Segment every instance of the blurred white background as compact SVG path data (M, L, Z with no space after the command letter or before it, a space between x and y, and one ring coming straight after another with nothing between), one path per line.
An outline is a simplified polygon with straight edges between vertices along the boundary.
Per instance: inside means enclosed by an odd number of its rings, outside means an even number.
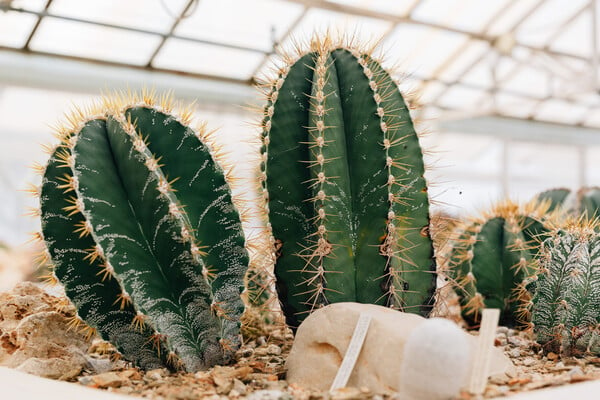
M598 1L590 0L227 0L0 0L0 221L0 242L16 246L27 240L27 232L38 229L36 220L22 216L28 206L37 205L22 191L28 182L40 183L27 165L47 160L39 144L52 142L52 126L75 105L83 105L110 89L152 87L159 91L172 90L177 98L199 101L196 116L219 130L219 141L231 151L232 163L238 165L255 151L256 130L250 124L257 118L241 106L261 103L253 86L255 76L268 74L269 66L278 61L273 49L290 49L294 42L305 42L315 30L344 30L365 41L381 37L379 48L389 66L395 65L402 90L408 93L422 130L429 132L421 141L428 152L430 193L437 206L453 214L473 213L504 197L525 201L544 188L600 185L600 126Z

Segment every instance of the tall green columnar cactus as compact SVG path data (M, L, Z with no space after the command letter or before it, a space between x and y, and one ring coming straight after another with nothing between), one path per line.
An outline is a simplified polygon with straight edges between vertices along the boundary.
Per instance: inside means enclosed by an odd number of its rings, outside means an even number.
M240 342L240 317L245 307L240 297L248 259L239 214L232 202L230 191L222 171L215 162L201 132L189 128L186 116L178 117L170 112L169 99L157 106L151 96L130 95L106 100L103 105L87 113L78 113L71 118L71 126L61 131L62 143L55 149L45 170L41 190L42 235L54 265L54 273L77 309L78 315L104 338L114 343L126 358L145 368L161 365L193 371L231 361Z
M515 326L529 321L527 309L531 296L527 288L535 273L534 258L538 253L540 241L548 230L544 220L548 205L532 203L521 207L514 203L507 201L496 205L492 210L481 217L469 221L458 227L454 234L455 239L449 245L443 260L443 267L460 298L463 316L468 323L476 325L479 321L481 308L497 308L501 310L501 324Z
M600 187L582 187L577 192L573 192L569 189L563 188L551 189L540 193L535 197L539 201L550 201L551 205L550 212L556 208L562 208L574 217L584 215L589 219L593 219L600 216Z
M564 229L554 231L551 236L543 242L536 292L533 301L532 321L537 341L548 351L573 355L589 352L600 354L600 333L598 329L600 322L600 236L592 225L585 223L573 223Z
M407 106L394 81L369 52L334 43L328 38L314 41L309 52L289 61L274 80L266 85L268 102L263 112L262 181L277 259L275 269L280 300L289 325L295 327L314 309L331 303L349 301L379 304L410 312L425 314L429 312L435 281L435 264L429 229L429 205L421 150Z

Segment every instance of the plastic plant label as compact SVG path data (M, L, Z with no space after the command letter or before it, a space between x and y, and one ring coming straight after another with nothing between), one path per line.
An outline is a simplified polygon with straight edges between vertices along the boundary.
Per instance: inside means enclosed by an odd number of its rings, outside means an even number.
M484 392L488 377L494 344L494 340L500 316L500 309L483 309L481 320L481 324L473 361L472 374L469 383L469 391L473 394L481 394Z
M367 313L361 313L358 320L350 342L335 378L330 388L330 391L345 387L353 370L365 340L371 320L371 315Z

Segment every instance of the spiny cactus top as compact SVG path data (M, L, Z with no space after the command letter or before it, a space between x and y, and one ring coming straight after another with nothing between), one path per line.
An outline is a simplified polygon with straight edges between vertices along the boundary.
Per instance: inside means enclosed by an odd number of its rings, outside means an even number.
M597 232L597 221L587 222L581 221L568 223L565 228L553 231L550 237L543 242L536 291L533 301L532 321L537 341L543 345L545 350L571 355L589 352L600 354L600 333L598 329L600 322L600 236Z
M248 260L239 214L232 202L229 188L222 170L215 162L203 132L189 128L189 113L179 117L171 113L170 99L164 98L159 106L151 95L124 95L104 100L102 104L87 112L77 112L70 119L70 125L60 131L61 144L54 149L44 174L41 190L42 235L54 265L54 272L84 321L117 346L126 358L146 368L167 364L172 367L181 367L191 371L230 361L239 342L240 316L244 308L240 295Z
M394 81L369 51L336 42L328 38L313 41L308 53L288 58L276 77L265 85L267 99L262 126L262 181L277 257L275 270L280 299L289 325L296 326L315 308L334 302L352 301L385 305L406 311L424 314L428 312L435 280L435 265L429 229L429 205L421 150L407 106Z
M471 324L478 324L480 310L485 307L490 308L499 308L501 312L501 323L513 326L529 320L527 305L531 297L526 287L535 272L533 259L537 254L542 235L549 230L544 226L548 204L530 203L522 207L508 200L495 206L492 210L457 227L441 261L442 268L447 273L459 296L463 311L463 317Z

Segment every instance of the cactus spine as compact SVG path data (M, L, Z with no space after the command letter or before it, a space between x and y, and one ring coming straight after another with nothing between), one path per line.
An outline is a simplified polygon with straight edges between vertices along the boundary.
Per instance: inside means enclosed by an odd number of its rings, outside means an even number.
M573 355L589 352L600 354L600 335L598 331L600 320L600 236L596 231L595 223L568 223L566 228L553 231L551 236L543 242L536 292L533 301L532 321L537 340L548 351Z
M231 361L239 342L240 317L244 309L240 296L248 260L239 215L231 200L230 192L222 171L216 164L204 140L203 134L188 127L189 114L179 118L171 113L172 103L167 97L157 106L152 95L124 95L109 99L88 112L77 112L70 119L71 125L60 132L61 144L55 149L45 170L41 191L42 234L54 266L54 273L77 308L79 316L99 332L102 337L115 343L126 358L146 368L162 364L192 371Z
M533 259L537 255L541 238L548 229L543 225L548 204L531 203L521 207L514 203L507 201L497 205L489 212L480 217L467 222L457 228L454 234L455 239L450 242L442 264L460 299L463 316L468 323L475 324L479 322L480 310L484 308L499 308L501 312L501 323L513 326L529 321L528 306L531 296L527 287L535 273Z
M406 311L424 314L428 313L434 288L435 264L429 231L429 205L421 150L408 109L394 81L369 52L326 39L313 41L309 52L287 60L277 77L266 85L267 102L262 123L262 181L277 259L275 269L278 292L288 324L295 327L314 309L330 303L348 301L379 304Z

